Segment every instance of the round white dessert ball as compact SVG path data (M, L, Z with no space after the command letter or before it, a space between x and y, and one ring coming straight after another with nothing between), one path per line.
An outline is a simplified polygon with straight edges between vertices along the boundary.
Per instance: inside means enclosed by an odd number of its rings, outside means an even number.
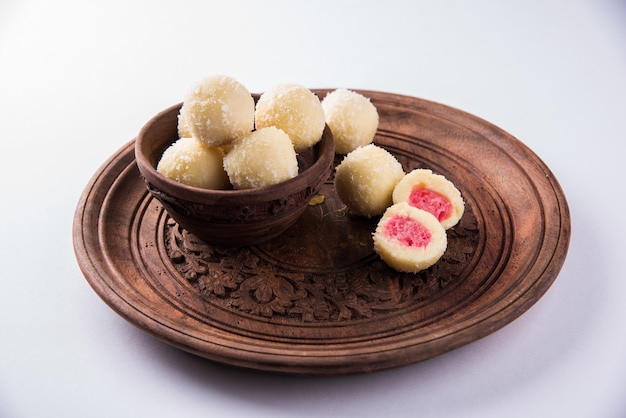
M179 138L185 138L193 136L191 130L190 123L188 119L190 114L184 108L184 102L179 112L178 118L177 129Z
M404 175L402 166L393 155L386 150L374 144L371 144L358 148L346 155L336 169L334 184L339 198L353 214L370 217L382 214L392 203L392 194L396 185Z
M252 131L254 127L254 113L255 109L254 100L251 94L245 86L230 76L214 75L205 78L196 83L187 93L184 98L179 117L179 132L190 135L199 139L211 146L222 146Z
M339 154L346 154L354 150L359 147L372 143L378 127L379 119L378 113L376 108L368 98L356 92L345 89L337 89L327 95L321 102L325 114L326 122L332 131L335 142L335 151Z
M176 181L190 186L211 189L229 189L231 186L223 166L223 162L224 154L223 150L217 147L210 147L195 138L181 138L167 148L162 155L157 167L157 171L163 175Z
M255 118L255 125L257 129L272 126L281 129L290 137L297 152L303 151L320 141L325 124L324 112L319 99L312 91L305 87L297 84L286 83L272 87L261 95L256 105Z
M275 127L266 127L257 130L232 142L230 149L224 158L224 168L234 189L247 189L272 185L294 178L298 173L298 165L296 153L290 138L286 133Z

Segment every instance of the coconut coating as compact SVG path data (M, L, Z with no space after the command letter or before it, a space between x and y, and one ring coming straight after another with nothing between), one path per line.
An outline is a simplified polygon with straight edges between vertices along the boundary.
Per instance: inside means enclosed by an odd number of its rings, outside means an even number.
M184 184L191 186L210 189L229 189L231 186L223 166L224 153L220 148L207 146L202 142L194 138L181 138L167 148L164 152L157 166L157 171L167 177Z
M324 112L319 99L312 91L305 87L297 84L284 83L273 87L262 94L256 104L255 119L256 129L271 126L277 127L289 135L297 152L302 151L314 145L321 139L325 123Z
M428 212L411 206L406 201L389 207L382 216L373 235L374 249L384 262L398 271L413 273L426 269L436 263L443 255L447 247L447 236L444 228L434 216Z
M335 142L335 151L339 154L347 154L360 146L364 146L372 142L376 133L379 121L378 113L376 107L371 103L369 99L362 95L353 91L345 89L337 89L327 95L322 101L322 106L325 114L326 122L332 131Z
M336 169L334 184L339 198L353 214L370 217L382 214L392 203L392 193L396 185L404 175L403 168L393 155L384 149L373 144L360 147L346 155Z
M393 203L407 202L413 206L429 211L440 221L444 229L449 229L458 223L464 212L464 202L460 192L450 180L439 174L434 174L430 169L415 169L404 176L396 186L392 195L393 199Z
M218 75L214 75L205 78L196 83L187 93L184 98L179 117L179 132L190 135L199 139L211 146L221 146L229 143L233 140L247 134L254 129L254 99L246 87L232 77Z
M273 185L290 179L298 175L298 164L295 150L289 136L280 129L273 127L265 127L257 130L232 142L232 146L224 158L224 167L232 184L235 189L245 189Z
M183 110L184 106L184 102L180 111L178 117L177 129L179 138L193 137L188 120L189 114L187 111Z

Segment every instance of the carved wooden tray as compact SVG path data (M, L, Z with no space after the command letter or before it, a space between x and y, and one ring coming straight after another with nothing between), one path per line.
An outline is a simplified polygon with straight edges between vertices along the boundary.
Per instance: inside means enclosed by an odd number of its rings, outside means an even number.
M92 178L78 203L73 228L74 247L78 262L89 284L108 305L133 324L173 346L216 361L246 368L292 374L329 375L375 371L425 360L483 337L511 322L535 303L553 283L565 259L570 237L569 208L559 184L545 164L522 143L492 124L459 110L418 98L361 90L376 105L381 119L375 142L394 153L407 171L419 167L430 168L454 181L466 201L466 212L460 223L448 232L448 251L434 267L415 275L395 273L373 254L371 236L377 219L351 218L334 193L331 179L298 223L278 238L259 246L239 249L216 248L202 243L176 225L154 198L150 197L134 163L133 140L111 157ZM327 91L316 90L321 98Z

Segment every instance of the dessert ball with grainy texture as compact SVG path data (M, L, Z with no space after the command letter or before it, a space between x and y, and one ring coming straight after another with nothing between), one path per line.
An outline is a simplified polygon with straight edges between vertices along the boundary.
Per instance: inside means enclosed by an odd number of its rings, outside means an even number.
M371 103L369 99L362 95L353 91L345 89L337 89L326 96L322 101L322 105L325 115L326 122L332 131L335 142L335 151L339 154L346 154L361 146L370 144L373 140L377 130L379 119L378 113L376 107Z
M334 184L339 198L353 214L370 217L382 214L392 203L392 193L396 185L404 175L402 166L393 155L386 150L374 144L370 144L363 147L360 147L346 155L336 169Z
M164 152L157 166L157 171L163 175L176 181L191 186L209 189L230 189L231 186L223 166L224 153L220 148L214 147L210 147L195 138L181 138L167 148Z
M234 189L247 189L272 185L294 178L298 173L298 164L295 150L289 136L280 129L273 127L265 127L257 130L232 142L231 147L224 159L224 168Z
M205 78L196 83L187 93L184 98L179 117L179 129L185 136L189 135L201 140L211 146L222 146L252 131L254 127L254 100L251 94L245 86L233 78L228 76L214 75Z
M406 202L412 206L428 211L435 216L445 229L449 229L458 223L464 212L464 203L460 191L456 188L454 184L442 175L434 174L430 169L416 169L405 175L396 186L393 192L393 203Z
M426 211L410 206L406 201L389 207L381 218L373 235L374 249L384 262L398 271L404 272L415 273L425 269L436 263L443 255L447 247L447 236L444 228L433 215Z
M183 138L192 137L192 135L188 119L189 114L184 108L184 103L179 112L178 118L177 129L179 138Z
M282 130L290 137L297 152L303 151L317 143L321 138L325 124L324 112L319 99L312 91L302 85L285 83L275 86L262 94L256 104L255 119L256 129L271 126L273 126Z

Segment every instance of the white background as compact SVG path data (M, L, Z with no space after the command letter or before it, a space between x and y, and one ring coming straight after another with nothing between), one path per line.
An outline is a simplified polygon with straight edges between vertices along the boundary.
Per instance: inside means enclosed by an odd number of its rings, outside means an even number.
M70 1L2 0L0 10L0 417L306 417L310 416L401 417L626 417L626 279L624 271L624 142L626 138L626 4L620 0L530 1L186 1ZM379 90L426 98L465 110L496 124L529 145L552 170L566 192L572 215L572 238L568 257L559 277L543 298L518 320L482 340L422 363L374 374L332 378L296 378L238 370L189 355L155 340L114 313L91 289L76 265L71 239L72 217L82 189L103 162L136 135L145 120L180 99L191 82L211 73L232 75L256 93L280 82L296 82L312 88L339 87Z

